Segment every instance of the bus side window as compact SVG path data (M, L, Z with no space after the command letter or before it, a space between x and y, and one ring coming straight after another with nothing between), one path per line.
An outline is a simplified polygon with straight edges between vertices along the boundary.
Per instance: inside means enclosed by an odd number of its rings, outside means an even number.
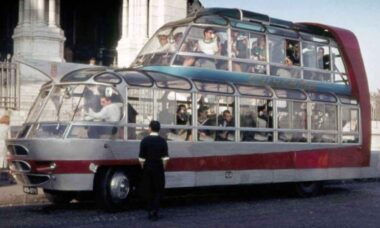
M157 90L157 98L156 103L158 119L162 125L160 135L166 139L172 141L189 141L191 136L191 130L190 126L191 122L191 112L188 108L191 110L191 106L192 102L191 98L191 94L187 92L180 92L165 90Z
M140 140L144 137L148 135L148 127L149 123L153 118L153 89L145 88L128 88L128 124L133 124L137 126L132 126L128 127L128 138L133 140L137 139Z

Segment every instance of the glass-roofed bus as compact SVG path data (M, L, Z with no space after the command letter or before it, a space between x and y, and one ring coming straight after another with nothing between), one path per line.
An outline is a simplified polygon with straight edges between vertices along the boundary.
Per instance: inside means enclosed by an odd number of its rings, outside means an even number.
M354 34L347 30L326 25L310 23L294 23L243 10L211 8L206 9L183 20L166 24L149 40L129 69L107 69L99 67L88 67L67 72L53 81L43 86L18 137L7 141L12 172L27 193L34 193L37 187L42 188L53 204L67 202L84 192L94 192L99 204L109 209L123 206L139 181L140 168L137 160L140 140L148 134L148 125L151 120L160 120L162 127L160 134L168 141L171 159L166 172L166 188L175 188L224 185L294 182L298 193L303 196L313 196L321 189L323 181L367 177L370 166L370 110L368 85L359 46ZM100 115L106 105L112 105L112 116Z

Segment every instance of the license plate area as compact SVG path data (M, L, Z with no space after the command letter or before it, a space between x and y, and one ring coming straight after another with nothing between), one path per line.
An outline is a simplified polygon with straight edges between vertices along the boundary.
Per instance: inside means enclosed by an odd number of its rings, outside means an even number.
M39 188L35 187L24 186L23 188L23 192L27 194L33 195L37 195L38 193L38 189Z

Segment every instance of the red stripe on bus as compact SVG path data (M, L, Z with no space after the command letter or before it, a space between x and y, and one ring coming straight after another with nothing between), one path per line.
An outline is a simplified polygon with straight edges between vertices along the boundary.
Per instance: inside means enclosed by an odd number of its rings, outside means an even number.
M234 155L216 156L194 157L171 158L167 168L168 171L207 171L230 170L239 170L260 169L264 170L273 169L310 169L356 167L365 167L369 165L366 155L362 153L360 147L354 146L346 148L324 149L305 151L293 151L277 153L254 154ZM119 166L138 165L138 160L137 159L118 160L76 161L65 161L67 160L54 161L57 166L53 173L58 174L81 173L92 173L89 167L92 162L100 167L103 166ZM32 165L34 172L37 165L41 166L44 162L27 161Z

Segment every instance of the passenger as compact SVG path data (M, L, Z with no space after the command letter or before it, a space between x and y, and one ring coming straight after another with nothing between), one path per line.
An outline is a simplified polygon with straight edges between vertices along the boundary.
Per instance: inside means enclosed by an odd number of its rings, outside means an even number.
M257 118L257 113L253 111L249 111L244 115L242 117L241 126L243 127L247 127L256 128L257 126L256 122ZM242 131L242 141L254 141L256 132L250 131Z
M264 37L260 37L258 40L258 42L253 43L252 46L251 54L253 59L255 60L262 61L266 61L266 42Z
M232 31L231 38L232 52L231 54L233 58L236 58L247 59L248 57L247 38L241 37L239 32L237 31ZM238 63L234 62L232 66L233 67L233 71L245 72L249 71L248 70L249 65L246 63Z
M187 115L187 110L185 105L182 104L178 106L176 117L177 123L177 125L188 125L190 120L188 113Z
M219 49L217 40L214 29L210 27L206 27L208 28L205 28L203 33L204 37L201 41L200 39L198 43L199 51L200 51L208 55L216 55L219 53Z
M299 65L300 63L300 50L298 42L293 45L289 44L289 47L288 47L286 52L287 56L292 62L295 65Z
M234 120L230 111L228 110L224 110L226 111L223 111L221 118L218 119L218 126L221 127L234 127ZM228 130L224 130L226 131L217 131L215 140L218 141L234 141L234 131Z
M86 120L95 120L109 122L116 122L120 120L121 118L121 110L122 104L120 103L112 103L111 99L108 97L103 96L100 100L100 105L101 103L102 108L99 112L95 112L90 108L88 113L84 114L87 116Z
M109 97L102 96L100 100L100 105L101 103L102 108L99 112L95 112L90 108L88 113L85 114L85 120L89 121L90 120L96 121L115 122L120 121L121 117L121 113L122 103L113 103ZM90 126L88 129L88 137L91 138L100 138L102 134L103 135L107 135L107 137L114 136L117 132L117 127L99 126Z
M176 33L173 37L174 39L174 43L171 46L171 51L174 52L178 50L180 46L183 36L183 33L181 32Z
M325 56L324 52L324 48L320 47L318 48L317 57L317 67L320 69L327 69L329 68L328 63L328 57L330 56Z
M276 75L279 76L289 78L293 77L292 76L291 71L289 69L283 68L278 68L276 72ZM286 57L284 61L284 64L288 67L294 66L293 65L293 63L291 59L287 57Z
M211 122L213 122L212 120L208 118L208 107L202 106L198 109L198 126L214 126L216 125ZM211 137L212 133L210 130L202 129L201 128L198 132L198 140L201 141L213 141L213 138Z
M168 35L163 34L159 34L157 37L159 41L160 46L159 47L157 50L157 52L167 52L169 51L171 46L170 47L169 39Z

